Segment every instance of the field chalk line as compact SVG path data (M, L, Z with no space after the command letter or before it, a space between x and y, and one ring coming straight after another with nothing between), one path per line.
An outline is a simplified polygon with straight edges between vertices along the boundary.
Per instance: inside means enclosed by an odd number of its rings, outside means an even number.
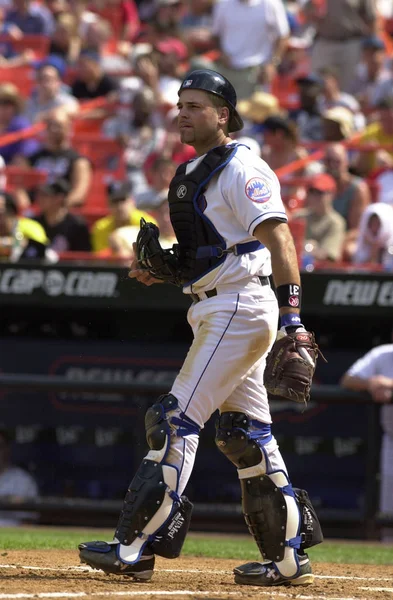
M106 597L115 597L154 596L179 596L183 595L196 596L205 596L209 598L212 596L239 596L239 592L206 591L178 590L173 591L161 590L155 590L153 591L139 591L79 592L53 592L31 593L0 594L0 599L7 600L11 600L35 598L85 598L105 596ZM296 594L296 600L367 600L366 598L342 597L330 597L318 595L306 595ZM258 594L279 597L288 598L288 594L286 593L269 590L258 590Z
M81 572L91 572L97 575L105 575L104 573L90 567L86 566L54 567L47 567L7 564L0 564L0 568L9 569L19 569L44 571ZM393 577L367 577L349 576L317 575L313 574L316 579L346 580L355 581L382 581L393 582ZM218 574L222 575L227 574L232 574L232 571L226 570L210 570L208 571L200 569L158 569L157 572L170 573L194 573L203 573ZM0 599L2 597L0 593Z

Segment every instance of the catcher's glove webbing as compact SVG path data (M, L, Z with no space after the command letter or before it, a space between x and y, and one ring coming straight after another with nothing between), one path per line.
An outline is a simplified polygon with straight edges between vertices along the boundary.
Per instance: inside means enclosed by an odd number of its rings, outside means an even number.
M295 402L307 404L310 398L310 392L312 380L315 371L318 354L322 355L315 341L314 334L305 330L300 330L278 337L267 357L266 366L264 374L264 383L267 391L274 399L295 401Z
M141 218L140 223L140 230L137 237L136 244L136 252L140 268L148 270L152 276L163 281L177 285L181 285L178 264L178 259L174 249L163 249L159 241L159 229L156 225Z

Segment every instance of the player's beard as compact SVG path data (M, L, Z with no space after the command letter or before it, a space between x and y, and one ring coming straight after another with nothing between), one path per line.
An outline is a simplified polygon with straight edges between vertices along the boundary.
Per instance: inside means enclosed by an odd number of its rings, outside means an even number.
M195 141L195 136L194 129L191 127L187 128L184 128L180 129L180 138L182 143L190 145Z

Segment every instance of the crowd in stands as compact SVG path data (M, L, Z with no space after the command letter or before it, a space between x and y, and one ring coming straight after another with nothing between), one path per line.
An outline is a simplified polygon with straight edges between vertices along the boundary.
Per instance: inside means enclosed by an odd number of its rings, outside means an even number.
M131 258L141 216L158 224L164 245L174 242L166 200L169 183L179 164L194 157L194 148L182 145L176 128L178 91L182 78L193 68L217 69L233 83L238 93L238 108L245 121L245 128L232 136L253 149L276 171L303 267L311 271L320 263L365 265L393 271L393 3L389 0L25 0L0 0L0 255L9 259L45 257L54 261L68 252L89 252L93 256Z

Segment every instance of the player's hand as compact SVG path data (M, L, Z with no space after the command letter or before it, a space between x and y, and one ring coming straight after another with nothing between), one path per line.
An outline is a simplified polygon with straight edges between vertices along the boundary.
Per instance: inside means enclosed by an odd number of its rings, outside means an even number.
M393 397L393 380L389 378L382 375L378 375L370 378L368 385L368 389L374 401L378 403L387 403L391 401Z
M150 286L156 283L163 283L163 280L158 279L152 276L149 271L145 269L141 269L139 266L139 262L136 255L137 248L136 247L136 243L133 243L134 257L131 263L130 268L128 275L130 278L134 278L141 283L147 286Z

